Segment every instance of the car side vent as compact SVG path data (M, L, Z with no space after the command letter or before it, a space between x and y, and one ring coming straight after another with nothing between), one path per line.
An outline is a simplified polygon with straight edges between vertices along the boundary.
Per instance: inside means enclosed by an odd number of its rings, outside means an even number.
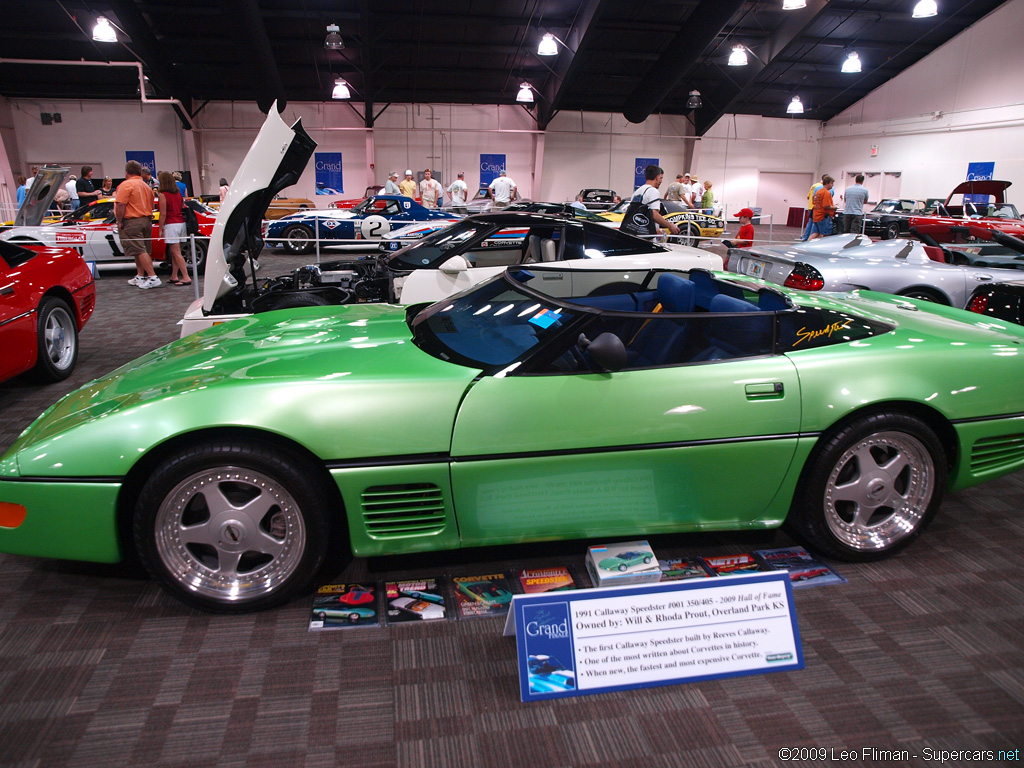
M1024 462L1024 433L978 440L973 446L971 456L971 469L973 473L980 473L1008 467Z
M445 526L445 512L443 495L441 489L430 483L412 484L367 487L361 496L362 514L367 531L371 536L388 538L434 534L443 530Z

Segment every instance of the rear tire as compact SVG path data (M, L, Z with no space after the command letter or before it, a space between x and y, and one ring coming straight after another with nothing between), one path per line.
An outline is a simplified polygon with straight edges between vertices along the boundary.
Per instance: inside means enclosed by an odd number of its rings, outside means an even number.
M37 310L37 361L31 375L37 381L52 383L66 379L70 376L76 364L79 345L76 320L73 311L64 300L51 296L43 298Z
M917 417L897 412L882 412L868 415L847 424L832 434L825 436L806 466L786 525L814 548L828 555L848 561L865 561L881 559L903 549L915 539L933 518L942 502L948 474L945 450L933 430Z
M280 447L235 440L198 443L163 459L143 487L136 504L133 522L134 539L139 556L148 573L175 597L190 606L213 612L242 612L260 610L280 605L308 591L326 556L330 539L329 504L330 492L325 479L310 473L307 462Z
M935 291L925 288L913 288L900 293L898 295L909 298L927 301L941 305L949 306L950 302L941 294Z
M882 238L887 240L890 239L897 239L900 235L899 225L896 223L889 223L883 231Z

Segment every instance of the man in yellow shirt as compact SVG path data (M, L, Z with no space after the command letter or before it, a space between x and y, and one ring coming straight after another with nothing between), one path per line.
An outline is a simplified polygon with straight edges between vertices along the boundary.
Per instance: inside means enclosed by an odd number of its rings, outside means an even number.
M161 281L156 277L150 252L151 246L153 206L154 201L152 189L142 180L142 165L134 160L126 163L125 170L126 179L116 189L114 210L120 241L125 254L134 258L138 274L128 282L143 290L161 286Z
M413 177L411 170L406 170L404 180L398 183L401 191L402 195L412 198L416 198L417 184Z

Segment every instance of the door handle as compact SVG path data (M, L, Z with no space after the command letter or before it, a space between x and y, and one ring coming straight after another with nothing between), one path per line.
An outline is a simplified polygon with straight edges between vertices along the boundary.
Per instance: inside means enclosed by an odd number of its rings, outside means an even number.
M765 383L745 384L745 392L747 399L753 400L762 399L776 399L784 396L784 386L782 382L763 382Z
M10 284L1 288L0 289L0 295L10 295L14 293L15 289L13 284Z
M564 277L563 273L542 273L542 280L560 280Z

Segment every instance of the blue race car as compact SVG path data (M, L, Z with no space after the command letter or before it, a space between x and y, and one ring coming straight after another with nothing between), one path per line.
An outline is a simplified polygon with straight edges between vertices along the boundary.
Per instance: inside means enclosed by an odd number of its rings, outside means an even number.
M264 224L263 239L267 247L282 247L294 254L305 254L313 251L318 240L324 245L372 246L393 229L417 222L438 220L453 223L459 218L446 212L426 208L409 197L393 195L377 195L368 198L352 209L308 209Z
M575 689L575 675L573 671L564 667L560 661L556 658L545 655L530 655L528 659L528 674L530 690L535 693L543 693L569 691Z

